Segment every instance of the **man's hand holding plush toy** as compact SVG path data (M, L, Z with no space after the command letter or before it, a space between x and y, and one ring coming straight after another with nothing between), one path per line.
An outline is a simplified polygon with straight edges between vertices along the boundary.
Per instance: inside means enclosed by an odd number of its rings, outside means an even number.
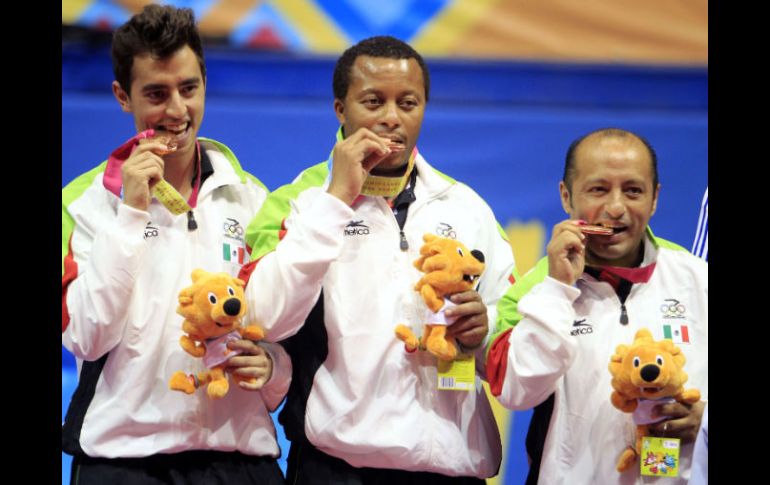
M667 429L674 422L677 434L692 427L696 418L695 433L699 427L703 404L700 400L700 392L696 389L684 389L684 383L689 379L683 368L686 361L684 354L671 340L654 341L648 328L638 330L631 345L618 345L615 354L611 356L608 368L612 376L612 387L611 402L618 409L627 413L633 413L637 428L635 446L630 446L623 451L617 462L617 470L621 472L628 470L642 453L642 437L652 435L670 437L680 437ZM681 414L684 419L662 420L661 416L681 416L677 414L670 414L666 411L674 411ZM651 417L647 414L648 404L660 400L666 404L655 404Z
M483 302L480 294L474 290L467 290L467 291L450 295L449 300L458 305L445 311L445 314L448 319L454 319L454 323L447 328L447 335L454 338L461 344L464 349L469 350L477 348L483 343L488 331L488 321L487 308Z
M202 358L204 364L209 370L187 375L181 371L174 372L169 382L169 389L192 394L198 387L207 386L207 395L213 399L223 398L230 388L227 373L232 373L232 378L241 387L248 390L259 390L272 375L272 362L268 354L253 341L264 339L264 332L259 326L253 325L242 327L241 322L247 310L243 289L246 283L225 273L211 273L197 268L192 273L193 284L180 292L177 312L185 318L181 327L185 334L180 337L180 346L193 357ZM239 356L243 352L251 355Z
M470 250L459 241L439 237L433 234L424 234L424 243L420 250L420 257L414 262L414 266L425 274L413 288L419 292L430 313L423 327L422 336L418 339L410 327L401 324L396 327L395 331L397 338L404 341L407 352L412 352L419 348L427 351L444 361L453 361L458 354L457 341L467 350L480 346L483 342L488 330L488 319L485 306L480 296L474 287L485 267L483 252L476 250Z
M227 363L226 367L226 371L247 380L238 380L238 385L245 390L258 391L271 379L273 368L273 363L268 352L261 346L254 341L247 339L241 339L232 341L227 343L227 346L230 350L242 352L240 354L230 358Z

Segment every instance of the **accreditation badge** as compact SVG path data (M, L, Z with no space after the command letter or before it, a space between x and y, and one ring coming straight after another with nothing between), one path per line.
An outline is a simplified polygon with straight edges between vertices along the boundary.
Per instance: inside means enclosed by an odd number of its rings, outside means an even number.
M640 459L640 469L641 475L648 476L654 476L675 477L679 476L680 439L676 438L669 438L649 437L645 436L642 440L642 451Z
M475 355L472 353L466 354L462 353L458 353L456 359L450 362L445 361L438 359L437 369L438 371L438 390L467 391L469 392L475 389Z

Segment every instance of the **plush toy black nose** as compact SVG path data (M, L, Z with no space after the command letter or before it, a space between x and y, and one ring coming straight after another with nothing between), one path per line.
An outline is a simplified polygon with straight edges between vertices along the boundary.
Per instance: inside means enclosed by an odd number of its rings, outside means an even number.
M479 262L484 263L485 259L484 254L479 250L475 249L471 251L471 253Z
M647 382L651 382L655 380L659 375L660 373L660 369L657 365L649 364L643 367L640 372L642 378Z
M223 308L226 314L232 316L236 316L239 312L241 307L241 303L239 299L235 298L230 298L223 304Z

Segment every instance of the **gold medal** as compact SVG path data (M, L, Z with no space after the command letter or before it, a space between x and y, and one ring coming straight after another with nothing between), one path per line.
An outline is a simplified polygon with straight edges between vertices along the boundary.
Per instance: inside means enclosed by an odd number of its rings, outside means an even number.
M599 235L606 235L604 236L612 235L614 232L612 228L608 228L603 226L595 225L589 225L587 224L579 226L579 230L584 234Z
M362 195L371 196L394 197L400 193L404 188L413 169L417 152L415 147L409 157L406 170L402 175L396 176L375 175L369 174L364 181L361 192ZM403 151L403 145L396 143L390 143L389 148L394 151ZM336 138L338 142L344 138L342 132L342 126L337 131Z
M193 210L182 195L169 183L162 179L153 187L152 195L168 209L172 214L177 215ZM146 143L152 141L157 141L162 143L167 146L168 150L157 151L156 153L162 156L174 152L178 147L176 140L171 135L154 133L151 137L139 141L139 143Z
M416 150L413 151L409 158L406 170L403 175L391 177L380 175L375 175L369 174L364 181L361 192L362 195L373 196L394 197L400 193L405 187L414 165L414 161L416 157Z

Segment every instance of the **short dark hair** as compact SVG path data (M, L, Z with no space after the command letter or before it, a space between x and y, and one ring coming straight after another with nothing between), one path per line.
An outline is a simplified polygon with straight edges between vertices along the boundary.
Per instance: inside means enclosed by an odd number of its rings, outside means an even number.
M206 72L201 39L195 23L193 11L188 8L180 8L150 4L114 32L111 50L114 76L124 91L130 95L131 73L135 56L148 53L158 59L165 59L186 45L190 46L198 59L204 83L206 76Z
M343 101L349 90L351 68L358 56L366 56L395 59L415 59L422 71L425 91L425 101L428 101L430 86L430 79L428 70L422 57L408 44L392 36L375 36L363 40L345 50L336 63L333 78L333 93L335 98Z
M586 134L578 138L571 143L567 151L565 162L564 171L562 180L571 193L571 185L575 176L575 152L582 142L587 138L595 134L600 135L604 138L621 138L632 137L640 141L646 147L651 161L653 177L653 191L657 188L659 181L657 163L657 156L655 151L649 142L643 137L627 130L616 128L602 128Z

